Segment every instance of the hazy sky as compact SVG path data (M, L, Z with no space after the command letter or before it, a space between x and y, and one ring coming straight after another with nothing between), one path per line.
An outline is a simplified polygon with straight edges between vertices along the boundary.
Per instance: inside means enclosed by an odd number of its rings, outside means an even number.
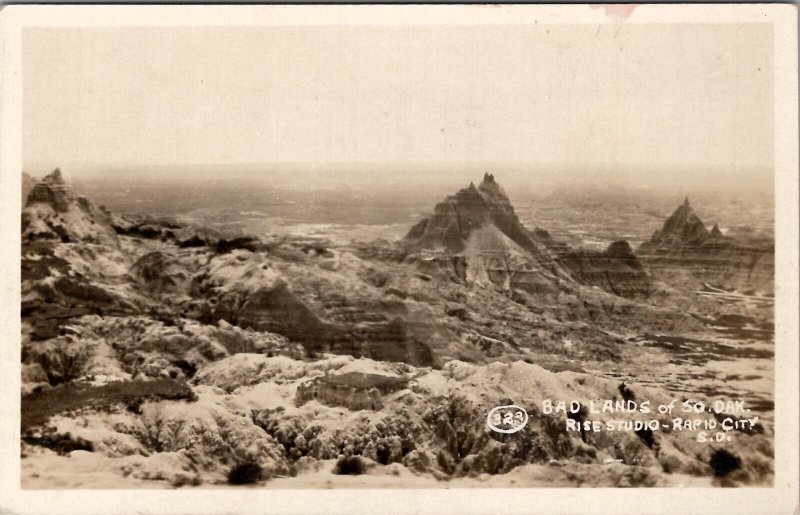
M771 175L773 156L772 30L769 24L712 25L702 24L621 25L395 27L343 27L26 29L23 38L23 168L29 170L53 168L254 163L513 163L572 163L579 167L606 164L623 167L702 169L711 167Z

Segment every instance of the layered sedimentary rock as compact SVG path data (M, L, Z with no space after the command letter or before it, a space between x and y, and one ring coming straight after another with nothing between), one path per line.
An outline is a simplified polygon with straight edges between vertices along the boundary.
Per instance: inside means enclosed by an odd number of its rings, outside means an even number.
M52 173L43 178L41 182L35 184L28 195L28 204L39 202L49 204L58 212L66 212L73 199L63 179L60 169L56 168Z
M768 241L755 239L746 241L725 236L717 224L709 231L690 205L687 198L665 222L662 228L654 233L650 240L644 243L637 249L637 253L653 269L685 268L701 274L703 279L735 288L758 288L771 292L774 273L774 243Z
M369 322L356 320L354 312L347 324L328 321L316 312L294 292L286 280L255 253L238 250L227 254L215 256L203 272L195 276L189 293L202 302L200 319L212 322L222 320L244 328L277 333L303 345L311 355L321 352L330 352L369 357L378 360L396 361L425 366L435 365L435 359L429 347L411 329L409 323L402 318ZM376 318L372 313L364 311L359 318L370 321Z
M560 267L548 245L552 241L539 241L535 232L528 231L520 222L505 192L491 174L485 174L482 183L476 188L473 183L435 206L433 215L423 219L411 228L403 241L409 249L436 251L455 257L455 260L429 259L427 265L452 267L455 274L468 282L487 285L493 284L505 289L518 288L538 291L555 289L559 281L571 281L569 275ZM540 231L540 236L548 236L545 231Z
M334 327L323 321L291 291L288 284L274 271L248 252L237 252L229 255L219 256L210 261L208 269L194 277L191 289L192 295L204 301L204 313L200 318L212 321L222 320L241 327L261 331L275 332L312 347L320 347L331 339L336 331Z
M472 184L436 206L433 215L418 222L403 240L412 253L405 260L415 262L422 271L432 274L443 271L452 278L471 284L493 285L505 290L516 290L535 295L554 294L577 283L589 286L596 286L609 293L628 298L649 296L651 289L650 277L626 241L612 243L605 252L574 250L541 228L529 231L520 223L508 198L492 175L487 174L478 188ZM667 245L675 241L701 242L712 237L686 203L652 240ZM420 249L429 250L427 255L421 253Z
M435 365L435 359L429 347L416 337L405 320L399 317L387 322L367 323L346 326L324 321L296 296L285 283L279 283L275 288L258 290L247 298L238 310L228 311L231 305L224 303L219 304L213 317L233 322L241 327L278 333L303 344L310 353L325 351L356 356L369 357L376 360L403 362L420 366Z
M432 252L434 246L361 247L364 258L345 246L328 247L289 237L270 245L243 247L248 241L198 246L184 245L171 221L117 223L122 247L41 241L23 243L22 267L23 383L26 392L50 391L45 411L23 400L23 409L40 416L37 429L52 436L22 443L28 482L61 462L66 470L101 470L106 478L121 470L125 477L168 480L174 484L225 483L238 466L256 468L261 479L310 473L297 482L318 481L339 456L393 466L377 474L411 478L405 467L432 480L475 476L475 485L488 484L485 474L511 474L508 484L537 484L541 481L599 486L656 485L714 474L715 447L698 443L693 432L565 432L566 415L541 413L543 399L575 399L582 403L629 394L660 404L673 400L675 360L663 376L652 372L666 362L661 348L624 340L621 335L693 331L703 323L678 308L625 300L579 284L593 285L630 298L646 293L646 275L626 242L617 242L601 253L573 252L539 229L526 236L550 252L532 252L508 225L502 192L489 176L477 191L491 215L465 233L460 251ZM762 430L738 437L733 459L742 466L727 478L749 484L772 481L772 431L770 418ZM512 403L526 408L531 418L518 434L504 435L486 430L486 414L495 407ZM32 203L58 216L92 207L57 188L37 192ZM190 395L154 397L141 389L166 375ZM680 243L690 249L730 248L731 238L715 227L701 244ZM708 402L694 387L717 392L735 379L720 375L679 393ZM42 446L93 446L94 451L41 458ZM688 231L679 223L667 232L673 242L703 234L687 215ZM579 367L624 375L628 385L622 389L619 380L576 371ZM637 418L635 413L596 414L599 422ZM720 359L730 359L732 346L712 345L718 350ZM116 390L125 402L109 402L107 390ZM84 468L86 457L96 457L98 466ZM455 281L433 276L445 268ZM558 297L521 292L558 291ZM68 204L65 212L57 211L58 197ZM61 391L80 391L65 402ZM728 325L750 324L741 315ZM771 393L758 400L770 407ZM31 461L42 467L31 475ZM473 288L476 283L499 288Z
M284 282L280 282L272 288L259 289L248 296L237 310L232 314L238 326L260 330L265 330L279 333L300 341L324 340L328 338L330 330L309 308L292 293ZM216 310L217 315L224 319L229 306L221 305Z
M521 248L534 253L544 251L544 246L533 238L532 234L522 226L505 192L495 180L493 175L485 174L483 181L477 189L472 182L468 188L464 188L435 206L433 215L425 218L412 227L404 240L415 248L429 248L442 247L451 252L461 252L467 248L469 239L473 232L488 225L497 227L499 231Z
M604 252L595 252L582 250L569 252L561 255L558 260L571 274L580 283L591 286L595 286L619 296L631 298L649 296L652 288L650 276L634 253L629 243L623 240L612 243Z
M299 407L313 399L328 406L342 406L354 411L361 410L380 410L383 406L382 396L395 392L407 387L408 381L404 378L375 374L368 374L356 372L323 376L298 385L295 402Z
M30 189L22 215L22 241L43 240L59 240L63 242L81 242L96 243L117 246L118 242L107 211L95 208L86 198L73 196L65 183L60 170L56 169Z
M669 249L681 245L701 245L710 238L710 233L691 207L688 197L684 201L665 222L662 228L654 233L650 240L642 245L639 249L655 249L664 248Z
M420 366L434 366L438 364L430 347L415 333L423 331L415 331L411 323L400 317L396 317L390 321L371 324L355 331L354 341L360 342L360 350L354 355L369 357L375 360L403 362Z

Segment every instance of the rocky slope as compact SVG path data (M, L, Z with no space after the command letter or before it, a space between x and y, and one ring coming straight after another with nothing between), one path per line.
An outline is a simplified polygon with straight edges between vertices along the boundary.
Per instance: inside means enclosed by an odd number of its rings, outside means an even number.
M189 244L177 234L204 234L170 220L130 219L97 210L87 202L86 214L105 213L118 235L76 243L25 232L23 239L23 317L28 337L33 343L64 335L66 325L87 315L129 317L144 315L183 328L192 321L213 326L221 321L249 330L278 334L303 347L306 355L329 352L436 367L451 359L486 360L486 354L514 359L545 359L554 350L560 355L559 366L570 360L612 358L618 351L608 333L618 328L620 322L636 313L640 325L656 332L662 324L697 325L689 316L621 298L646 296L650 284L624 243L614 245L602 255L562 253L561 257L543 253L563 279L538 268L527 251L492 222L469 233L464 250L454 255L386 251L391 245L375 244L378 250L330 246L323 241L310 244L307 239L265 238L209 239ZM486 203L499 202L497 216L514 215L500 187L488 176L479 193ZM583 319L592 323L581 328L583 345L565 348L561 344L568 326ZM105 232L110 227L99 217L94 223ZM38 205L48 194L32 198L30 205ZM71 225L65 225L67 233L78 234ZM594 285L613 294L586 288ZM67 209L75 209L75 202L67 201Z
M652 293L653 288L649 274L634 253L628 241L621 240L613 243L603 252L579 251L566 252L559 256L558 261L567 270L582 284L595 286L619 296L629 298L646 298Z
M85 409L69 416L57 415L38 431L54 440L58 435L84 447L58 456L56 452L25 444L23 466L38 473L36 479L25 474L27 485L47 484L67 464L94 462L121 485L137 479L176 485L225 482L232 471L248 463L257 470L256 483L279 477L301 477L321 471L373 475L378 467L391 466L399 473L393 484L402 486L404 477L428 478L431 482L507 474L540 467L558 476L565 466L573 471L564 484L598 486L668 486L692 481L725 485L770 481L770 434L762 431L737 433L737 451L729 458L739 463L722 474L714 473L724 446L698 443L691 431L613 432L566 431L567 415L542 412L544 399L575 399L587 405L592 399L620 397L620 386L616 381L570 372L552 373L536 365L520 362L479 366L453 361L441 370L405 368L348 357L328 357L312 363L253 354L239 354L204 366L193 381L196 401L158 400L144 403L134 413L122 406L105 410ZM531 417L523 431L507 436L487 430L485 415L492 406L514 403L524 407ZM657 403L669 402L669 395L638 385L629 385L628 396ZM644 419L640 412L621 414L582 415L601 422ZM375 403L369 394L378 388L354 388L347 394L333 390L356 382L362 387L369 383L383 386L382 402ZM319 386L309 399L308 378ZM697 418L712 421L712 413ZM604 474L590 474L599 466Z
M699 445L690 433L588 435L564 430L567 417L542 414L541 403L546 397L587 400L623 396L619 376L638 397L663 402L676 395L705 400L705 384L675 393L672 375L676 358L664 349L670 344L706 368L710 356L656 335L704 333L725 320L737 322L734 330L748 330L749 320L709 299L697 301L687 310L684 291L651 282L627 243L617 242L601 253L573 251L553 240L545 231L525 231L493 176L447 200L423 226L417 225L401 244L333 245L324 239L286 236L232 237L168 219L114 215L72 195L57 172L32 189L23 213L22 312L23 407L47 406L23 426L23 475L27 486L178 485L293 481L345 481L341 475L363 472L370 478L386 476L388 485L449 481L476 484L487 474L530 481L613 486L666 485L688 481L751 484L771 480L771 426L766 423L762 432L738 436L733 468L718 476L713 465L723 445ZM506 437L486 429L486 414L493 406L512 403L526 407L532 420L525 431ZM718 353L745 352L730 346L716 345ZM90 472L94 468L105 472L102 481Z
M116 234L111 225L110 216L104 210L95 208L86 198L73 196L66 184L58 168L33 186L28 195L22 214L22 231L24 240L59 240L63 242L82 242L108 244L114 246L118 244Z

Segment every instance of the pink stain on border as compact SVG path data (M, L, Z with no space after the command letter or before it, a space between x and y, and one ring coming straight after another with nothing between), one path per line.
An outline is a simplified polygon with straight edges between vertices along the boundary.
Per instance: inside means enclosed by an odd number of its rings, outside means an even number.
M604 9L606 16L607 16L618 22L625 21L639 5L637 4L593 4L589 6L593 9Z

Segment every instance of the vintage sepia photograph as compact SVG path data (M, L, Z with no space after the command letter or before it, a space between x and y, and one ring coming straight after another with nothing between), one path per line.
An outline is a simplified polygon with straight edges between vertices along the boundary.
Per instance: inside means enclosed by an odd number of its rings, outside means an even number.
M739 488L772 489L776 482L776 351L780 345L797 346L797 338L776 329L777 225L776 87L776 24L753 16L719 21L655 22L634 5L570 6L597 23L531 14L511 24L492 17L512 6L439 6L439 18L373 22L368 7L353 24L346 6L333 6L335 18L300 24L286 5L257 23L212 25L47 24L20 28L19 189L2 192L21 204L12 226L20 237L19 267L19 334L4 334L4 344L17 346L19 436L19 478L21 490L130 489L229 490L340 489Z

